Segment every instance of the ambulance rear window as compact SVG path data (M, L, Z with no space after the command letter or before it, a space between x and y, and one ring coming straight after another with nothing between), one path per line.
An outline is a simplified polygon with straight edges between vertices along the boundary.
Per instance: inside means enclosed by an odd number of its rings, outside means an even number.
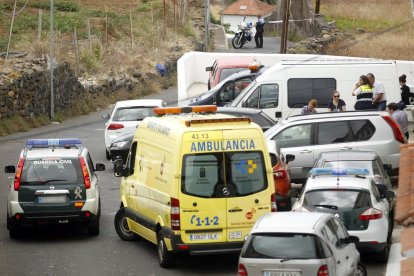
M266 189L268 186L263 156L261 152L253 151L245 152L229 152L213 153L189 154L184 156L183 163L181 191L186 194L202 197L233 197L249 195Z

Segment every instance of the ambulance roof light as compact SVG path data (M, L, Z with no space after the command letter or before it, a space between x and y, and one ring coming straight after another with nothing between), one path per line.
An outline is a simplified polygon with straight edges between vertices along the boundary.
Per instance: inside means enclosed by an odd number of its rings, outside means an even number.
M217 106L215 105L204 105L200 106L195 106L175 107L160 107L154 108L154 114L159 115L173 114L190 113L204 113L202 112L209 113L213 113L217 111Z
M213 123L220 123L239 122L245 122L249 123L251 122L251 118L243 117L240 117L236 118L223 118L205 119L195 119L187 120L184 124L188 127L194 124Z
M258 70L262 67L261 63L255 59L252 64L249 65L248 68L250 71L254 72Z

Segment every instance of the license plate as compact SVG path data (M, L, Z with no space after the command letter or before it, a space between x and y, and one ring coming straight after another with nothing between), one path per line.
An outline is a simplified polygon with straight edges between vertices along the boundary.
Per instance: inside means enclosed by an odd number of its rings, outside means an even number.
M66 203L66 196L40 196L42 197L38 197L39 203Z
M242 237L242 232L230 232L229 235L229 239L241 239Z
M300 276L301 274L300 272L296 271L266 271L264 274L264 276Z
M218 240L219 238L219 234L217 233L206 233L204 234L190 234L190 240L193 241L211 240Z

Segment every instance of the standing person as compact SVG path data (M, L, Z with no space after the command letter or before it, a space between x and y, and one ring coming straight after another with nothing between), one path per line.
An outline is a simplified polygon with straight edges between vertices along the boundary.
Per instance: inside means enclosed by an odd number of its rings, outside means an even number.
M399 110L396 103L391 103L387 105L388 111L393 119L398 123L402 130L402 131L407 139L408 140L409 139L408 124L408 118L406 113L404 112L406 111Z
M386 110L386 103L387 101L383 84L375 80L375 76L371 73L368 73L367 76L371 84L374 88L373 102L371 103L373 104L375 109L382 111Z
M355 89L352 94L353 96L357 96L357 101L355 104L355 110L364 110L375 109L373 104L373 100L372 100L374 92L374 89L369 80L367 76L363 75L361 75L359 79L359 82L356 83L355 88Z
M399 77L399 82L401 86L401 97L402 103L403 101L405 105L409 105L410 103L410 99L409 101L410 95L410 89L406 84L406 75L404 74Z
M307 114L312 114L317 113L316 109L317 105L317 100L315 99L311 99L308 103L308 105L304 106L302 109L301 113L302 115Z
M335 89L332 93L332 99L328 104L328 108L330 112L337 112L346 111L346 106L345 102L341 99L340 98L340 93L336 90Z
M258 21L257 21L255 26L256 28L256 33L254 39L255 39L256 47L257 48L263 48L263 40L264 28L265 22L261 15L258 15Z

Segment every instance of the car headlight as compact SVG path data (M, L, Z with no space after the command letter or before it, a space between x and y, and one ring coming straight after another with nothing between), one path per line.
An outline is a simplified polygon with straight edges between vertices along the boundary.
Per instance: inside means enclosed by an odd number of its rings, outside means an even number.
M129 142L130 141L118 141L120 142L115 142L110 146L112 147L121 148L125 148L126 146Z

